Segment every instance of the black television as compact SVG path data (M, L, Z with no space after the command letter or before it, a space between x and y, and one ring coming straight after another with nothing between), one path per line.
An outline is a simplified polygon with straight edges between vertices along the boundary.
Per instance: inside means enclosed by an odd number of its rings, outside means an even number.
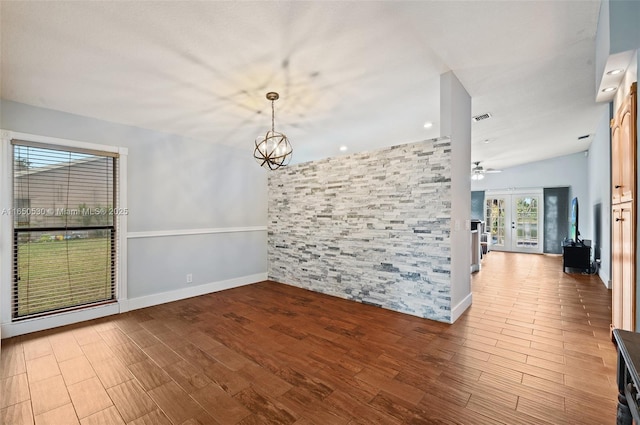
M580 234L578 224L579 226L579 213L578 198L574 197L571 202L570 228L570 233L569 237L572 242L577 243L581 242L579 238Z

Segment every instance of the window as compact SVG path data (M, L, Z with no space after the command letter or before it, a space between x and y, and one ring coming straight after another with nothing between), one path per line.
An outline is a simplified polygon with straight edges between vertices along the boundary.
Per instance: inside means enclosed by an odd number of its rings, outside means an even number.
M14 207L19 211L25 211L25 209L29 209L30 205L30 199L23 199L15 198L14 201ZM20 214L15 217L17 221L20 225L29 224L29 216L25 214Z
M13 243L12 317L16 320L116 301L117 236L118 218L123 211L118 211L117 180L118 154L81 149L70 149L38 143L13 140Z

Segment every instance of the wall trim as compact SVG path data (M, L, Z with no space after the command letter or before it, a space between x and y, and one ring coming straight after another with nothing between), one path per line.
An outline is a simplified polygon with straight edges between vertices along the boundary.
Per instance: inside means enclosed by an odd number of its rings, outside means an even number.
M128 148L124 147L99 143L94 143L68 139L55 137L46 136L0 129L1 134L3 138L44 143L55 145L58 145L66 147L78 148L101 151L116 153L123 155L128 155Z
M30 333L59 327L90 320L120 313L120 306L118 302L104 305L66 312L63 312L47 316L39 317L16 322L2 323L1 327L2 338L7 338Z
M127 233L127 239L160 237L177 236L197 235L208 234L230 233L243 232L267 232L267 226L249 226L247 227L235 227L213 228L189 229L167 230L132 232Z
M78 310L58 313L54 315L39 317L17 322L2 323L1 328L2 339L63 326L138 309L144 308L192 297L220 291L251 284L267 280L267 273L260 273L176 290L129 299L121 300L115 303Z
M469 293L464 299L451 309L451 323L453 324L472 304L472 293Z
M133 298L129 298L121 310L122 312L144 308L179 300L247 285L263 281L268 280L267 273L259 273L251 275L245 276L232 279L204 284L191 287Z
M544 188L540 187L527 188L525 187L517 187L519 188L497 189L489 189L485 190L485 197L488 195L512 195L525 194L529 194L536 193L534 194L544 195ZM557 186L560 187L567 187L566 185L564 186Z

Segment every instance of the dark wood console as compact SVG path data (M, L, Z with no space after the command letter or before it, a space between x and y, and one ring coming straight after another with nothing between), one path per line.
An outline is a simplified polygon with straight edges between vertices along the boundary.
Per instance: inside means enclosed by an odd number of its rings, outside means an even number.
M578 243L568 242L563 242L563 271L569 268L579 269L583 271L589 272L591 268L591 240L584 240Z
M640 334L638 333L615 329L613 329L613 335L618 351L617 373L618 399L618 404L616 425L632 425L633 421L640 424L639 402L640 404L638 388L640 388L640 378L637 367L640 366Z

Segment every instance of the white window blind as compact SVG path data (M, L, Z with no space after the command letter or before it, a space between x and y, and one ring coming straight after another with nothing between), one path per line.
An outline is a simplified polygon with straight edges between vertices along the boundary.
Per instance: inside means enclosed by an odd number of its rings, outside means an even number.
M117 239L116 235L118 218L125 211L119 211L117 203L117 173L118 159L117 154L77 149L67 150L60 147L24 141L13 140L13 207L10 212L13 216L13 285L12 316L16 320L116 301Z

